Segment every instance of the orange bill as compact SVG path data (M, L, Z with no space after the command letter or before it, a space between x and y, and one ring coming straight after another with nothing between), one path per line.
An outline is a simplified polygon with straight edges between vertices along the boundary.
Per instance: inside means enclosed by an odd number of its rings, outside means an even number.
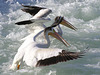
M77 30L77 28L75 27L70 23L63 18L62 22L59 24L61 24L70 28L74 30Z
M50 31L49 35L50 35L62 42L64 45L68 47L69 45L70 47L69 43L64 40L54 29L54 33L51 33Z

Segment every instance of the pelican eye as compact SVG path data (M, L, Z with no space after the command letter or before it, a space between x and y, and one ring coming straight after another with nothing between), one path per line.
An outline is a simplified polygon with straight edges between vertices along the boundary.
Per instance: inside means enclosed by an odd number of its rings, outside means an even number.
M56 23L58 23L58 24L62 22L63 18L64 17L58 16L55 18Z

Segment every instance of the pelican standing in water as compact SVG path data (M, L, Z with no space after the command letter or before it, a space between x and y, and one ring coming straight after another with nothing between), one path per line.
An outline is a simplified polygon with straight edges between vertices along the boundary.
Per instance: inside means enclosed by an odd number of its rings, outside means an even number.
M69 51L57 48L46 48L50 46L50 42L49 35L50 35L59 40L65 44L67 46L68 44L59 34L55 32L54 27L57 25L53 25L53 26L48 27L44 29L44 35L46 42L45 44L37 44L39 43L35 42L34 37L34 33L27 37L24 42L20 47L18 50L17 54L15 56L12 64L10 68L11 69L13 70L17 68L18 70L21 64L21 60L23 59L23 60L26 64L27 65L31 67L47 66L50 65L55 64L59 62L66 62L66 61L75 59L80 58L83 54L83 52L69 52Z

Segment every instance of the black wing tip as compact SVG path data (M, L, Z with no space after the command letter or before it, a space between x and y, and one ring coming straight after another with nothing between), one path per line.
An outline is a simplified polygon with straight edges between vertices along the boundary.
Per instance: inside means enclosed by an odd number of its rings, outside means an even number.
M83 54L87 52L83 51L77 52L71 52L66 50L62 50L62 53L60 54L66 54L64 55L69 56L73 59L72 60L76 59L81 58L85 55Z
M18 22L17 22L14 24L20 25L22 25Z
M25 9L23 8L20 10L25 11Z
M17 22L14 24L19 25L24 25L24 24L20 22Z
M27 20L25 21L17 22L14 24L21 25L29 24L34 23L30 20Z
M84 51L78 52L72 52L64 50L61 51L61 53L60 51L58 56L53 56L53 57L42 60L39 60L36 65L36 67L45 66L47 66L59 63L60 62L66 62L72 60L79 59L77 58L82 58L83 57L85 52Z
M45 9L47 8L40 6L36 6L28 5L20 4L24 7L29 8L36 8Z

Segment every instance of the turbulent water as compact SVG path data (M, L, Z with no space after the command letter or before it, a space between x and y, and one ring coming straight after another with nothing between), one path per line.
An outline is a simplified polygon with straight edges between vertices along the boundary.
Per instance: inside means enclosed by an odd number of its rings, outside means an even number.
M100 0L0 0L0 75L100 75ZM52 9L53 12L47 17L49 17L53 20L52 21L48 23L46 23L48 27L52 23L56 15L57 16L64 16L66 20L73 24L74 26L78 28L77 32L63 26L61 27L63 30L63 38L70 43L71 46L70 47L66 47L58 41L54 39L55 40L51 40L51 48L54 47L60 48L71 51L80 51L85 50L88 46L88 49L83 58L77 60L67 61L69 62L60 63L53 65L45 67L32 68L23 64L20 70L13 70L15 71L9 70L9 68L10 66L16 53L22 42L19 40L28 35L28 32L25 26L18 26L13 23L20 21L21 20L27 19L31 17L30 15L25 13L20 10L22 8L21 4L30 5L35 5L45 7Z

